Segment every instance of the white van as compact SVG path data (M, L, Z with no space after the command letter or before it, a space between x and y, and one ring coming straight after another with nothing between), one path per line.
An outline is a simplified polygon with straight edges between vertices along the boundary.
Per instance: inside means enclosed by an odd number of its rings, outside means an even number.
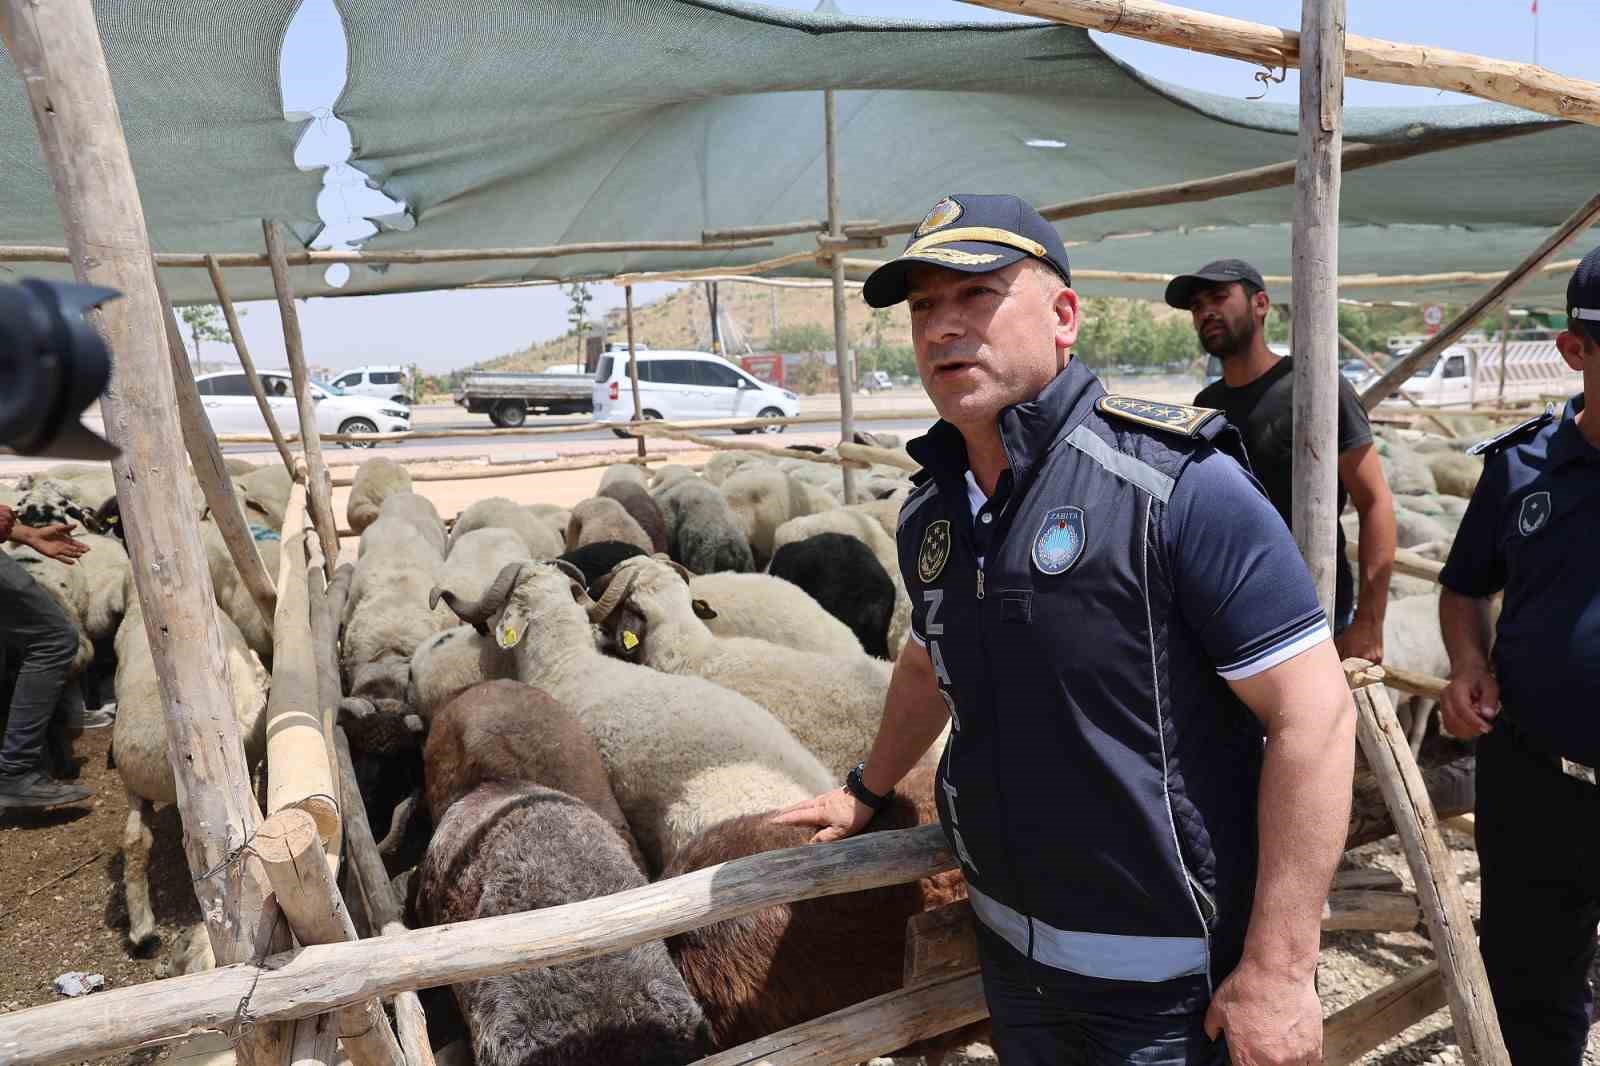
M636 352L642 413L645 419L679 420L793 417L800 413L797 394L765 383L722 358L705 352L653 350ZM593 385L593 416L596 421L623 423L634 419L634 405L626 351L600 354ZM618 436L628 436L624 431L614 430Z
M1582 374L1568 366L1551 339L1512 341L1503 347L1495 341L1452 345L1417 369L1416 373L1400 387L1420 404L1433 406L1493 402L1501 398L1517 402L1536 401L1543 397L1570 396L1582 391ZM1505 383L1502 391L1501 382L1503 358Z
M398 365L374 365L356 368L339 376L330 383L347 395L371 396L401 404L411 404L411 390L407 381L406 367Z

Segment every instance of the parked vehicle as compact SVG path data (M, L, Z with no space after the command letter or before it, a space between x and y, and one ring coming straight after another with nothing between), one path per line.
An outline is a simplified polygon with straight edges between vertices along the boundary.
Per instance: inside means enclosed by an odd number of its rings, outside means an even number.
M861 379L861 387L867 391L877 391L892 388L892 383L888 372L883 370L865 371Z
M413 401L412 383L408 380L406 367L398 365L375 365L355 368L340 375L331 382L332 386L349 395L371 396L388 400L394 403L410 405Z
M315 408L319 434L384 434L410 431L410 410L385 399L347 395L334 386L314 381L309 386ZM213 431L219 434L267 434L269 430L244 373L225 372L198 376L196 384ZM299 419L290 374L286 371L267 371L259 374L275 421L284 435L299 432ZM356 447L372 447L376 440Z
M476 373L467 375L453 396L454 402L472 413L486 413L497 427L510 428L522 425L530 411L554 414L590 412L592 400L592 379L588 374L546 373Z
M1420 404L1434 406L1493 402L1501 396L1501 345L1488 340L1480 344L1453 344L1418 369L1401 388ZM1551 340L1512 341L1505 346L1505 381L1503 395L1506 400L1527 401L1547 396L1569 396L1582 391L1582 375L1569 367Z
M800 411L797 394L764 382L724 359L706 352L662 351L636 352L642 418L674 420L795 417ZM629 422L635 412L626 352L601 354L592 387L594 417L598 421ZM618 436L628 436L623 430L613 429ZM770 430L781 432L781 425Z

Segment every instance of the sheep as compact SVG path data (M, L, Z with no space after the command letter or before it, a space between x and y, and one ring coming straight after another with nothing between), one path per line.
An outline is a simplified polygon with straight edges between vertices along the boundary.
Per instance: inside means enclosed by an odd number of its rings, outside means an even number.
M99 532L107 527L99 514L100 505L116 496L108 474L105 479L62 480L51 478L35 478L20 493L13 508L18 522L29 526L42 527L60 523L73 523L93 532Z
M618 500L607 497L593 497L579 503L573 508L565 536L567 550L590 543L604 541L631 543L648 552L653 550L652 539Z
M441 823L451 805L484 783L535 784L554 789L583 802L601 816L627 848L637 870L644 871L644 860L612 791L598 750L573 713L539 690L515 680L491 680L474 685L455 696L434 717L423 753L426 799L435 825Z
M627 657L664 673L700 677L745 696L766 708L840 780L870 750L882 714L890 679L890 664L858 652L851 657L822 655L748 637L716 637L703 622L716 611L692 596L688 581L668 564L648 557L628 560L595 586L603 625L609 628L613 642Z
M887 653L890 659L898 656L909 634L912 608L899 566L894 535L885 532L875 517L864 512L842 508L837 508L793 519L774 532L773 541L775 549L823 533L841 533L855 537L867 546L883 568L894 588L894 603L886 634Z
M731 510L737 517L748 540L757 568L764 566L770 559L775 547L773 539L776 529L790 519L834 508L838 505L831 497L798 479L769 466L743 468L728 477L720 488Z
M458 540L467 533L485 527L500 527L510 529L523 538L532 559L551 559L560 555L565 547L558 532L548 524L505 497L492 497L474 502L459 514L451 530L448 554Z
M515 657L511 652L501 649L494 640L469 625L458 625L438 633L419 644L410 657L405 703L425 721L430 722L447 703L465 690L488 680L514 678L516 674Z
M895 605L895 585L871 550L858 538L841 533L824 533L783 546L775 552L767 573L788 580L810 594L823 608L850 628L868 655L889 658L887 636Z
M667 675L602 655L595 643L581 573L569 564L532 562L506 568L479 602L446 597L462 621L488 627L502 647L516 649L518 678L572 709L599 747L618 801L653 872L662 868L681 844L710 824L735 815L801 800L831 788L834 778L769 712L746 698L699 678Z
M758 453L739 451L718 451L705 463L701 476L710 483L719 487L734 473L750 465L770 462L769 458Z
M214 598L217 604L240 630L248 646L265 662L270 662L273 654L273 618L263 615L255 599L244 582L214 520L207 519L200 524L201 539L212 581ZM258 539L255 546L267 573L276 580L280 557L281 542L274 538Z
M453 987L468 1029L476 1066L589 1066L594 1063L631 1063L643 1066L675 1066L703 1058L710 1046L702 1012L677 972L663 941L653 940L622 951L576 962L465 982ZM484 784L450 806L440 822L419 872L416 908L423 922L430 925L546 908L638 888L647 884L611 825L582 800L535 784Z
M515 531L500 527L488 527L474 530L457 538L449 555L437 570L435 584L438 589L449 591L463 599L477 599L506 565L529 559L526 543ZM436 606L436 601L430 600L430 608Z
M651 477L649 488L653 494L658 494L679 481L687 478L691 479L696 477L695 472L689 467L677 464L666 464L655 469Z
M735 1046L901 988L908 918L966 898L966 885L960 871L951 870L915 882L774 906L668 938L667 945L687 984L702 1006L717 1050ZM683 847L662 876L678 876L730 860L770 851L805 846L814 829L776 823L771 812L741 816L711 827ZM868 833L936 822L933 771L923 768L906 776L889 805L869 822ZM927 1054L930 1063L987 1031L981 1023L898 1052L909 1055Z
M408 470L396 460L378 457L364 461L357 469L346 507L347 520L351 529L358 535L378 518L383 503L390 494L399 492L412 493L412 482Z
M1439 625L1439 598L1436 590L1428 594L1389 600L1383 625L1384 659L1386 665L1437 678L1449 678L1450 662ZM1391 688L1389 692L1402 722L1407 728L1414 752L1419 749L1437 701L1419 696L1412 696ZM1490 600L1490 632L1494 630L1502 602L1499 596Z
M281 533L293 481L289 471L279 463L270 463L256 468L248 474L233 479L240 497L247 521L253 527L259 526Z
M556 504L548 503L536 503L523 506L523 510L551 529L564 543L568 524L571 516L571 511Z
M448 537L444 525L433 503L425 497L412 492L392 492L384 498L379 510L378 518L396 518L414 527L436 550L438 556L443 559L448 545ZM368 543L364 537L358 548L358 555L365 550Z
M889 496L847 505L843 510L863 513L868 515L876 521L893 543L897 533L898 520L902 502ZM904 484L909 488L909 481Z
M602 476L599 487L601 491L615 484L623 483L636 485L642 488L648 488L648 474L644 468L634 463L616 463L607 467Z
M583 576L585 586L593 583L625 559L640 555L647 554L632 544L602 541L586 545L581 548L570 550L562 555L559 560L573 565Z
M124 878L130 924L129 937L136 955L147 958L160 945L150 905L147 866L152 840L153 804L176 801L176 787L168 756L165 708L139 602L133 593L131 570L126 580L127 609L115 634L116 667L115 688L118 710L113 724L112 745L116 767L126 789L129 810L121 843L124 859ZM215 614L221 639L232 707L244 744L247 766L255 766L265 754L268 672L227 615L219 609Z
M647 551L652 553L667 552L670 547L666 519L660 506L649 492L640 485L627 482L618 482L601 488L596 495L612 499L619 503L638 524L651 541Z
M769 574L749 573L715 573L693 576L690 581L691 596L709 603L717 617L706 620L706 627L719 636L750 637L820 654L847 656L863 654L862 644L845 624L823 609L810 595L792 583Z
M756 569L744 528L720 491L698 478L692 477L678 480L654 494L666 518L671 557L697 574L724 571L747 572Z
M419 643L455 623L448 610L429 607L428 598L441 562L433 544L416 528L398 517L384 516L367 528L353 577L343 619L342 657L348 692L356 697L402 699L409 680L409 658Z

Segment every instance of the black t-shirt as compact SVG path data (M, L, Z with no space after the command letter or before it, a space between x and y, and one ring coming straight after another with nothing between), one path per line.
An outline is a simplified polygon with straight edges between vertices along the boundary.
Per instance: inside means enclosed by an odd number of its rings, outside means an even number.
M1293 443L1293 358L1285 356L1264 374L1244 386L1233 388L1221 379L1202 389L1194 401L1199 406L1219 409L1242 434L1254 473L1286 525L1291 522L1293 488L1292 469ZM1373 441L1368 415L1352 385L1341 375L1339 381L1338 422L1338 449L1340 454ZM1345 540L1342 527L1337 525L1335 624L1343 624L1355 600L1353 573L1345 556ZM1337 506L1342 513L1348 495L1341 481L1337 488Z

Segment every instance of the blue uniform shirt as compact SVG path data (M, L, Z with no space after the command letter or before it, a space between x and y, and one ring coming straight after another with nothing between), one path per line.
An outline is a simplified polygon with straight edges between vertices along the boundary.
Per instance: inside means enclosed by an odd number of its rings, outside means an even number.
M1562 417L1511 434L1488 450L1484 472L1470 502L1440 578L1446 588L1478 599L1505 590L1492 657L1505 717L1525 740L1549 753L1592 765L1600 764L1600 686L1593 673L1600 660L1600 455L1580 434L1574 417L1584 408L1581 395L1568 402Z

